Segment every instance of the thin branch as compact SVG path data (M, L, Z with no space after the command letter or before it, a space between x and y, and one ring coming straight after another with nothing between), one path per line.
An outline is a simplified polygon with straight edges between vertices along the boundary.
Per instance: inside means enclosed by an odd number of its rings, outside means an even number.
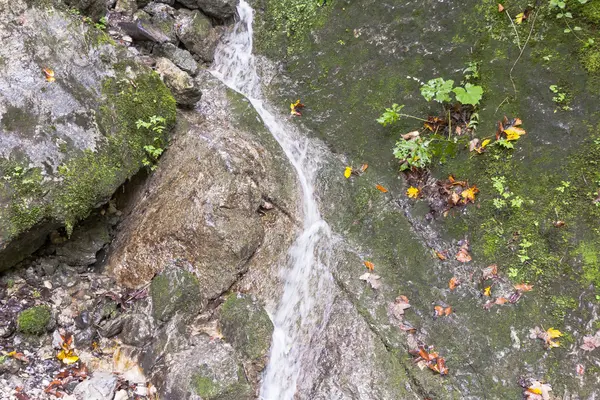
M519 50L522 50L520 43L520 40L518 32L516 27L512 18L506 9L505 8L505 12L509 20L510 21L516 35L517 43Z
M531 37L532 33L534 29L536 19L539 13L539 12L540 11L536 12L532 20L531 27L527 38L524 44L518 57L512 67L509 73L509 76L516 96L517 92L513 77L512 78L512 73L515 67L521 58L528 43Z

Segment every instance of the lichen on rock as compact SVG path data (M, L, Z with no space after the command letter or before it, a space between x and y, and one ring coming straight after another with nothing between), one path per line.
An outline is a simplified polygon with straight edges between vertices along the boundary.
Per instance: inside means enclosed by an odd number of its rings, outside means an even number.
M17 327L18 331L28 334L39 335L46 331L46 327L49 323L52 317L50 309L48 306L41 305L37 306L31 307L19 313L17 320Z

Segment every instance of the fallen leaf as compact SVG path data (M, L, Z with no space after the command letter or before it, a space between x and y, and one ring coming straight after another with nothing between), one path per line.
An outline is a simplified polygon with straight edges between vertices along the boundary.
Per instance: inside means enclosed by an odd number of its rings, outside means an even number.
M559 221L554 221L553 224L556 228L560 228L564 226L565 224L565 222L561 220L557 220Z
M553 328L550 328L546 331L550 339L554 339L562 336L563 335L560 331Z
M363 165L362 163L360 170L361 172L365 172L367 170L368 166L368 164L364 163Z
M291 103L290 105L291 115L296 116L300 116L302 115L300 111L299 110L305 107L304 106L300 101L301 100L297 100L295 103Z
M525 395L526 399L531 400L538 400L540 395L542 400L550 400L550 396L549 392L553 390L549 384L545 384L537 380L533 380L530 385L530 386L526 388L524 395ZM532 397L537 396L539 397Z
M489 310L494 305L502 305L508 302L509 302L509 300L503 297L500 297L492 300L490 300L484 305L484 309Z
M460 262L465 263L469 262L473 259L469 253L468 248L468 243L466 243L461 246L456 256L456 260Z
M74 363L78 361L79 357L75 355L73 351L68 351L62 350L56 355L57 359L61 360L65 365L69 365Z
M465 190L461 193L461 196L465 203L469 202L474 203L476 194L480 191L479 190L475 185Z
M597 348L600 347L600 329L594 336L588 335L583 337L583 344L579 347L585 351L592 351Z
M527 292L532 290L533 289L533 285L523 283L521 284L514 285L514 288L519 291L523 292Z
M349 179L351 175L353 170L352 171L352 167L349 167L349 166L345 168L345 170L344 174L345 178Z
M447 259L447 251L439 252L441 251L435 251L435 256L436 254L437 258L443 261Z
M29 359L22 353L16 351L12 351L8 353L7 352L7 356L23 362L28 363L29 361Z
M448 199L450 204L455 205L457 205L460 201L460 197L457 192L452 192Z
M377 275L369 273L365 273L358 278L361 280L363 280L367 282L372 288L376 290L380 288L381 284L381 280L380 282L381 277Z
M453 290L460 285L460 281L455 277L452 277L449 282L449 287L451 291Z
M504 9L505 9L503 5L499 3L498 6L498 12L500 12L500 13L504 11Z
M420 194L420 190L419 189L412 186L408 188L406 193L409 198L413 198L414 199L418 198Z
M471 152L475 151L480 148L479 143L480 145L480 140L477 138L473 138L469 143L469 151Z
M420 135L419 131L414 131L400 136L402 137L402 138L406 140L410 140L419 137Z
M519 13L515 18L515 23L517 24L521 24L525 18L526 18L524 13Z
M377 184L375 188L383 193L387 193L389 191L386 188L381 185Z
M434 309L435 317L446 316L450 315L452 312L452 307L447 307L439 306L440 305L434 307Z
M526 132L524 129L516 127L512 127L507 129L506 130L505 128L504 133L506 133L507 139L509 141L514 141L519 139L522 135L526 134Z
M53 70L48 68L43 68L42 70L45 76L47 82L54 82L55 80L55 74Z
M576 371L577 375L582 376L585 374L585 367L581 364L577 364L576 367Z
M560 342L552 340L564 335L561 332L553 328L549 328L548 330L544 331L540 328L536 326L536 327L530 330L530 338L535 339L539 339L544 341L544 348L548 349L560 346Z
M484 288L483 295L489 297L491 296L491 286L489 286Z
M485 280L497 278L497 266L496 264L492 264L482 270L482 280Z
M395 302L390 305L390 310L392 315L396 318L401 321L403 319L404 311L409 308L411 307L409 303L409 301L407 297L403 295L399 295L395 300Z
M368 261L364 261L364 265L371 271L375 270L374 269L374 265L373 263Z

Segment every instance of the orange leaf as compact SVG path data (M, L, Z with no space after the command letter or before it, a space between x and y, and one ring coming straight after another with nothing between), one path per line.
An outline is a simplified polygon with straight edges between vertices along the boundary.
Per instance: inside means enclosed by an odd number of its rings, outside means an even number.
M377 184L375 188L383 193L387 193L389 191L386 188L381 185Z
M375 270L374 269L374 265L373 263L368 261L364 261L364 265L371 271Z
M522 283L524 284L520 284L514 285L514 289L524 292L532 291L533 285Z
M465 190L461 193L461 195L465 203L471 202L474 203L476 194L480 191L479 190L475 185Z
M365 172L367 170L368 166L368 164L364 163L366 164L362 164L360 170L362 171L360 172Z
M43 68L42 70L45 75L47 83L48 82L53 82L55 81L54 72L52 69L47 68Z
M466 263L472 260L472 258L466 248L461 248L457 254L455 259L461 262Z
M444 315L447 316L451 314L452 312L452 307L446 307L444 310Z
M498 12L500 12L500 13L504 11L504 9L505 9L503 5L499 3L498 6Z
M449 286L450 290L453 290L460 285L460 281L455 277L452 277L449 282Z

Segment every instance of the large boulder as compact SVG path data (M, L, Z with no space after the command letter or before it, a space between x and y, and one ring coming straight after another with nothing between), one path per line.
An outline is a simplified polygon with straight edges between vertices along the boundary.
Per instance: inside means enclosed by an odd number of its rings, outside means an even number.
M196 273L203 300L215 299L232 286L248 269L248 262L269 253L269 258L261 262L263 267L277 262L278 254L285 254L286 246L296 229L294 216L297 212L295 176L284 154L253 111L243 123L232 121L238 109L251 110L251 106L220 84L211 89L205 82L203 97L197 108L202 112L210 110L205 119L196 112L181 112L174 134L173 144L161 159L158 169L133 201L135 205L120 226L108 260L108 267L119 283L128 287L140 287L150 282L155 275L174 262L181 268ZM278 276L271 271L266 273L260 267L262 279ZM216 80L207 74L202 81ZM273 226L280 230L274 233Z
M202 93L191 76L182 70L167 58L161 57L156 60L156 70L163 78L166 84L172 92L176 100L177 104L183 107L193 107L198 100L200 100Z
M197 3L200 9L206 14L219 19L223 20L232 17L235 13L238 0L197 0Z
M176 24L177 36L189 51L196 54L205 62L209 63L213 61L215 49L220 38L219 31L213 27L209 18L197 10L189 10L181 9L176 18Z
M0 54L3 72L0 79L0 177L0 270L10 267L38 248L46 239L49 232L64 225L69 233L78 220L88 215L90 210L106 201L123 182L138 171L147 155L144 146L154 143L155 134L151 129L137 128L136 120L148 121L152 116L163 116L167 127L174 124L176 108L174 99L157 74L137 62L126 49L115 45L105 33L73 16L28 5L22 0L0 0L0 35L3 39Z

